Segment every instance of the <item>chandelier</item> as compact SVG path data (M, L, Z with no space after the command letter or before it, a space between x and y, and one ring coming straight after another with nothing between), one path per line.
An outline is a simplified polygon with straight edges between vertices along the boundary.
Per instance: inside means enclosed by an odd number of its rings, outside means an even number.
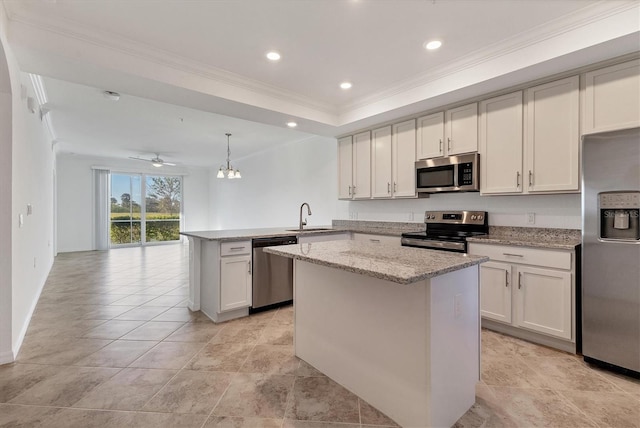
M229 138L232 134L226 132L227 140L227 152L226 169L223 164L220 168L217 174L217 178L240 179L241 175L239 170L233 168L230 163L230 155Z

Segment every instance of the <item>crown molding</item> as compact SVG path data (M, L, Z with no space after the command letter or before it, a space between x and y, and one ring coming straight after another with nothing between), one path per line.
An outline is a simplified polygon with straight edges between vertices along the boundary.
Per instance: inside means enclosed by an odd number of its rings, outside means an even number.
M427 72L401 81L385 89L355 100L343 106L339 111L340 115L356 110L439 80L450 75L461 72L510 54L514 52L560 36L564 34L608 18L615 15L635 9L640 11L639 3L635 1L604 1L584 7L577 12L569 15L562 16L544 24L537 26L505 41L499 42L454 61L433 69Z
M139 42L108 32L102 31L68 19L48 17L44 19L40 16L8 7L8 4L3 2L7 15L8 21L18 23L44 31L49 32L84 43L104 48L128 55L182 72L245 90L331 115L336 115L337 106L329 103L324 103L285 89L271 85L188 58Z

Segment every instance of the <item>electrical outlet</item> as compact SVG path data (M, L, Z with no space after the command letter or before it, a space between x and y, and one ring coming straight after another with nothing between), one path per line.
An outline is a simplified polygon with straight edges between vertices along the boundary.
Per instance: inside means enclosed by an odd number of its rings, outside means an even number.
M535 225L535 213L527 213L527 224L533 225L534 223Z
M412 212L409 213L409 217L408 219L409 221L413 221L414 219L414 213Z
M461 315L461 303L462 295L457 293L454 297L454 318L459 318Z

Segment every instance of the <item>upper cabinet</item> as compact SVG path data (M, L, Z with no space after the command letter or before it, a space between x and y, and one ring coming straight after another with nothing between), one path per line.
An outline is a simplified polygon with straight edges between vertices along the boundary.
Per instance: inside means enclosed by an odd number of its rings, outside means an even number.
M454 155L478 151L478 128L477 103L473 103L450 110L445 111L446 119L445 135L446 139L445 150L446 155Z
M523 93L519 91L514 93L482 101L480 105L479 138L480 168L480 189L483 194L522 193L523 139Z
M417 141L417 159L426 159L474 152L478 151L478 119L477 102L441 112L418 118Z
M585 134L640 126L640 59L585 73L585 83L583 117L583 133Z
M526 113L525 129L526 165L524 181L528 193L579 191L579 185L579 75L527 89L525 93Z
M372 131L372 198L395 198L416 197L415 182L416 138L416 129L415 120L411 120L377 129Z
M345 137L338 140L339 188L339 199L369 199L371 196L371 133L368 131L353 136Z
M444 156L444 128L444 111L426 116L417 119L417 159L426 159Z

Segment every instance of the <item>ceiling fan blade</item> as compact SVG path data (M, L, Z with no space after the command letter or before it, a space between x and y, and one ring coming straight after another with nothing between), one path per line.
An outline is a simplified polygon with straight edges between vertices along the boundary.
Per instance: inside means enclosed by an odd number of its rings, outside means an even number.
M129 159L138 160L148 162L152 161L151 160L137 157L129 157Z
M163 162L163 165L172 166L176 166L176 164L174 163L167 162Z

